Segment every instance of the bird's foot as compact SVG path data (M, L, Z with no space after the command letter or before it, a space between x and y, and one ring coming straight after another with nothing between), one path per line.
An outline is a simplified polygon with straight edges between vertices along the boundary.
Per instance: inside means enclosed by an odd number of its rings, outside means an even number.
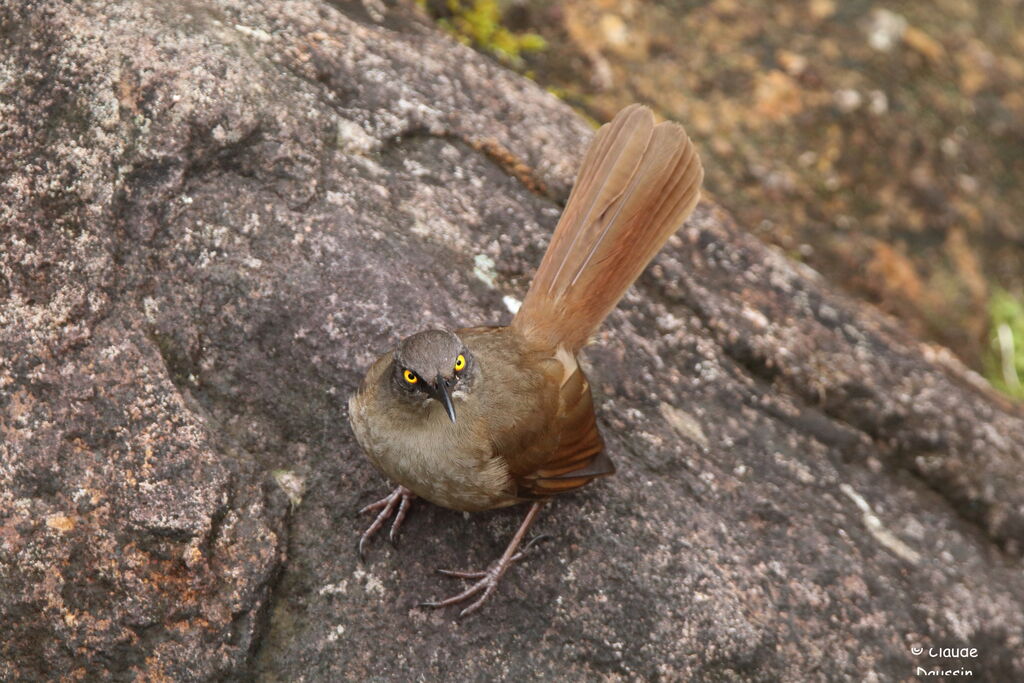
M508 557L503 557L491 564L488 569L481 571L467 571L439 569L439 573L451 577L476 581L464 591L456 595L441 601L420 603L420 606L435 608L450 606L467 600L480 593L474 602L460 612L460 617L464 617L478 610L496 589L502 577L512 564L522 559L532 545L548 536L538 536L525 545L520 551Z
M421 607L439 608L457 604L479 595L476 600L460 612L459 616L464 617L478 610L496 589L502 577L513 563L521 560L534 544L548 537L544 535L536 537L528 542L516 552L527 530L534 520L540 508L540 503L535 503L510 544L501 558L493 563L485 571L438 570L443 574L451 577L476 581L463 592L441 601L420 603Z
M396 544L397 534L405 518L411 502L415 495L412 491L402 486L397 486L392 492L383 498L367 505L360 510L359 514L379 511L375 519L362 535L358 544L358 552L361 560L365 560L365 545L383 526L390 517L394 515L389 534L389 539L392 544Z
M452 577L478 580L462 592L444 600L420 603L421 607L437 608L444 607L466 601L476 595L481 594L474 602L460 612L459 616L464 617L479 609L486 600L494 591L511 562L503 562L499 560L492 564L487 570L477 571L437 570L441 573Z

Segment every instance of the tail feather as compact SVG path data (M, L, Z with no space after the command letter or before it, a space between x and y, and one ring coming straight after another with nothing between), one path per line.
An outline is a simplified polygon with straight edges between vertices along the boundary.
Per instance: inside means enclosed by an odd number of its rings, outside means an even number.
M652 113L645 107L633 105L621 111L610 123L601 127L585 157L568 202L526 298L512 325L527 337L554 348L561 345L575 352L584 344L671 235L681 226L698 202L703 173L699 157L682 127L666 121L655 126Z

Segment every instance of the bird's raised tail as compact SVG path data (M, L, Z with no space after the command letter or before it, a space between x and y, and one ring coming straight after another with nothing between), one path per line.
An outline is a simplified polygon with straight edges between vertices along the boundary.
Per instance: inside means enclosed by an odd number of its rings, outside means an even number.
M669 122L655 125L651 110L639 105L630 105L599 129L584 159L567 204L531 286L512 326L531 339L556 349L560 345L574 352L582 347L659 250L690 214L698 201L703 175L700 159L681 125Z

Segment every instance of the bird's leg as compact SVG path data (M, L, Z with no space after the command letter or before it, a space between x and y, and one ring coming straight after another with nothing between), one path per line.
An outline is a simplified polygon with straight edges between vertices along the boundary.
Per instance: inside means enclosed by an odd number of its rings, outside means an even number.
M502 556L487 569L483 571L468 571L438 570L445 575L465 579L478 579L475 583L461 593L441 601L421 603L421 606L434 608L448 606L462 602L482 592L482 595L460 613L461 618L479 609L496 588L499 582L512 563L522 558L524 553L536 539L527 544L522 551L517 551L527 531L534 521L541 508L542 502L534 502L530 509Z
M396 540L398 531L407 513L411 501L416 495L403 486L397 486L392 492L383 498L364 507L360 510L358 514L379 511L373 522L361 536L358 546L359 557L365 561L365 543L377 533L388 519L394 514L388 539L394 544Z

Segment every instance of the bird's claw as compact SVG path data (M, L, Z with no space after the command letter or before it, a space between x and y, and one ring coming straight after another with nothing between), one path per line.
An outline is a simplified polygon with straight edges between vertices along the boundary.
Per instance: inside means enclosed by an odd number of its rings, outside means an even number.
M449 577L476 581L463 592L443 600L423 602L418 605L421 607L438 608L453 605L465 601L482 592L481 596L460 612L459 617L464 617L478 610L496 589L503 575L512 564L522 559L534 544L551 536L541 535L532 539L520 550L507 559L503 558L496 561L487 569L482 571L469 571L442 569L438 569L439 573Z
M460 618L468 615L479 609L496 588L501 578L513 560L510 560L506 563L496 562L484 571L467 572L452 570L438 570L443 574L457 578L472 579L479 579L462 592L444 600L420 603L420 607L438 608L453 605L467 600L482 591L482 595L459 613Z
M398 486L390 494L379 500L364 506L358 513L378 512L376 518L361 536L358 545L358 553L361 560L365 562L365 545L383 526L388 519L394 514L389 534L389 539L393 546L397 541L397 533L405 518L411 501L416 496L410 490L402 486Z

